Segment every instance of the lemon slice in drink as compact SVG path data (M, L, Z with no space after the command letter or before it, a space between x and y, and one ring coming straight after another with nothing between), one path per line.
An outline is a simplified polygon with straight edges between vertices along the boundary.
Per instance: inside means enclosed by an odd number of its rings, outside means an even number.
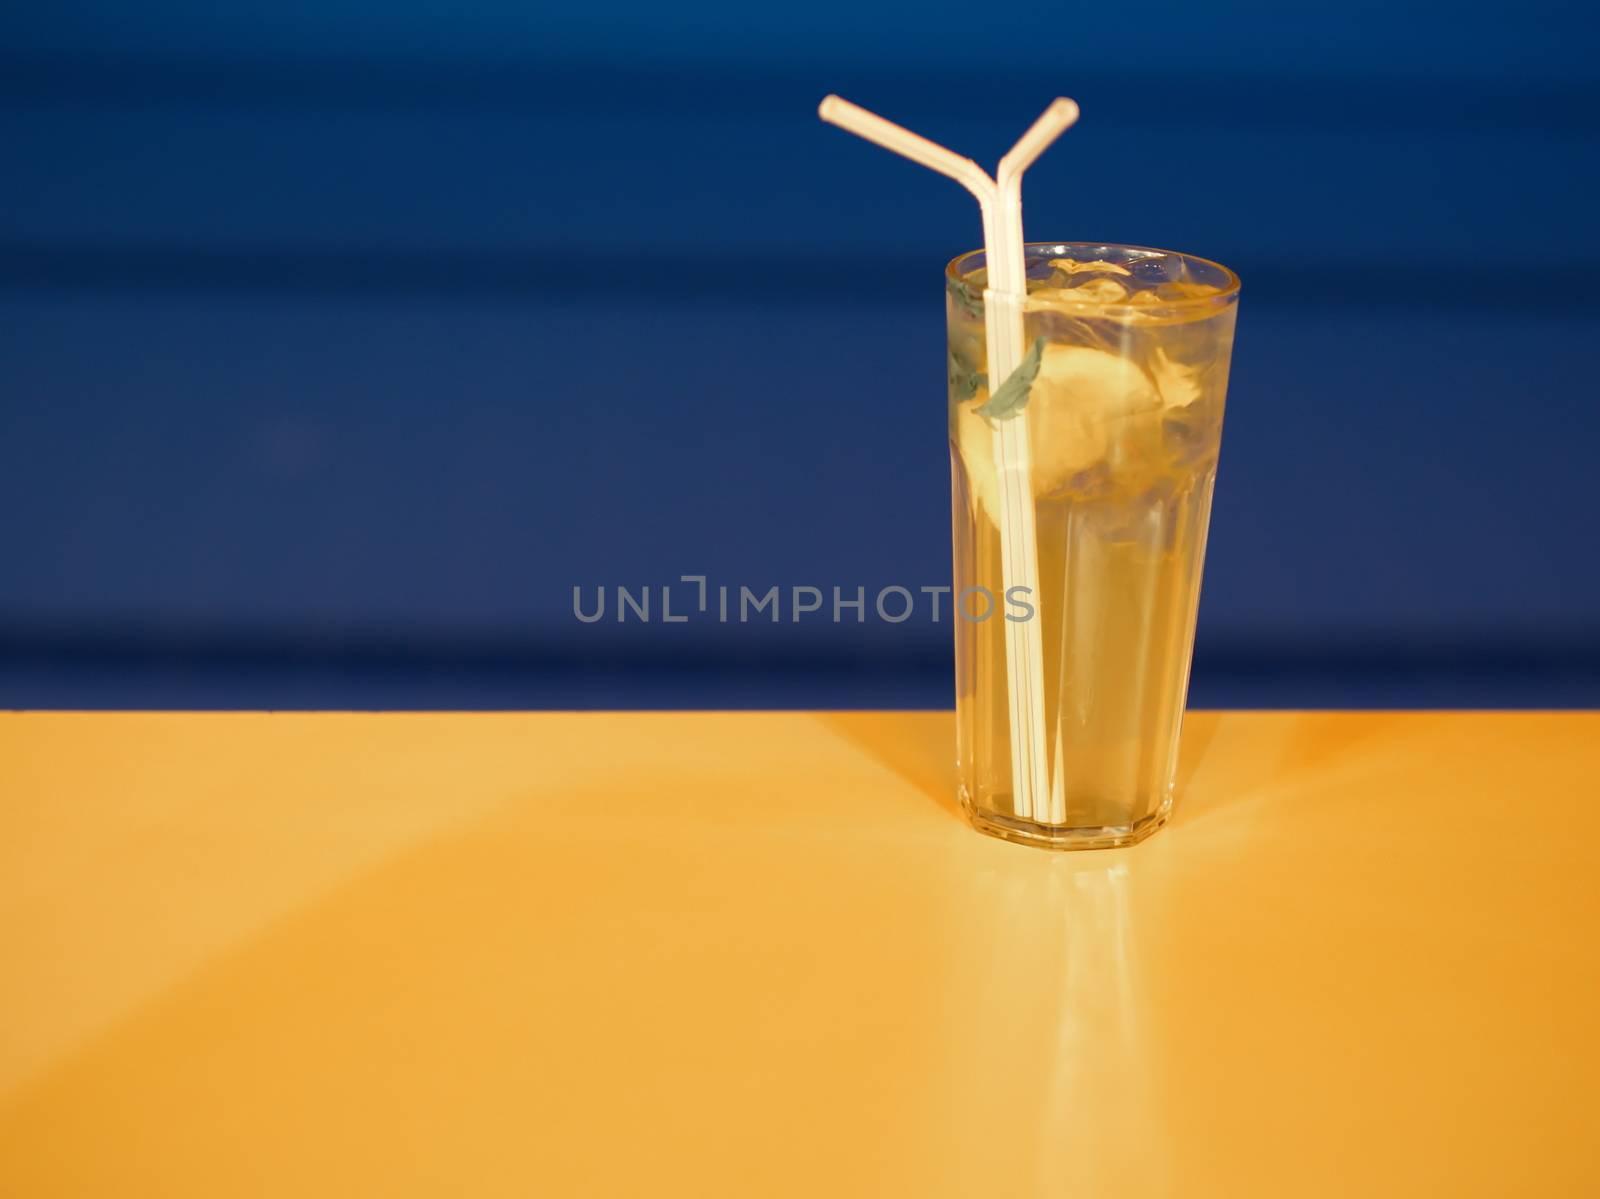
M1084 346L1048 345L1043 350L1038 373L1022 414L1011 419L1027 419L1032 466L1031 483L1035 497L1064 489L1073 477L1106 458L1114 420L1134 413L1158 410L1163 400L1150 376L1134 362L1103 350ZM976 411L988 398L981 390L972 402L959 406L956 426L957 444L975 503L993 522L999 519L998 484L994 463L994 426Z

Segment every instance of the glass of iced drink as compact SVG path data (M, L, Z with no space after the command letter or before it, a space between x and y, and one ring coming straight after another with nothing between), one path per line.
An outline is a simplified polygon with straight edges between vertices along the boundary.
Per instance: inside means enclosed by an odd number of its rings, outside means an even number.
M1007 839L1055 848L1111 847L1137 842L1162 825L1171 809L1234 327L1239 280L1221 265L1182 254L1127 246L1057 243L1026 246L1027 296L1023 309L1026 392L988 380L984 314L985 256L980 250L953 260L947 272L958 736L959 799L976 828ZM1048 794L1019 796L1012 781L1005 620L1041 621ZM1006 597L1002 571L994 439L998 421L1026 420L1037 541L1038 595Z

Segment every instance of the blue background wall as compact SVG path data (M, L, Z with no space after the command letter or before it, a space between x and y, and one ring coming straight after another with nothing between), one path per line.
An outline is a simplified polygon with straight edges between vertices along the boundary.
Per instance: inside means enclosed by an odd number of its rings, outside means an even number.
M816 100L835 90L991 164L1052 95L1075 95L1084 120L1028 177L1030 235L1176 246L1234 265L1246 280L1194 684L1198 704L1600 705L1600 564L1595 559L1600 72L1594 19L1578 5L1013 4L1004 23L972 4L619 4L568 11L506 0L460 6L315 0L218 8L195 0L7 5L0 37L0 705L238 706L943 705L950 692L947 625L579 625L571 616L572 585L661 584L693 571L730 584L933 585L949 574L940 266L978 240L974 205L959 189L817 121Z

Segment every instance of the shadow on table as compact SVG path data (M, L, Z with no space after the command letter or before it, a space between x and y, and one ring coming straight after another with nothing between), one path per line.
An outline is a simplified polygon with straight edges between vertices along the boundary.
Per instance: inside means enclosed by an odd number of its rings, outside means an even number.
M1372 740L1394 731L1391 715L1377 712L1341 713L1311 712L1243 713L1192 711L1185 716L1176 781L1177 804L1174 821L1191 824L1337 774L1349 764L1358 748L1366 748Z
M955 794L955 728L953 712L834 712L817 714L817 719L833 732L868 753L952 817L961 818Z
M1381 713L1301 713L1243 714L1195 710L1185 716L1176 785L1178 799L1175 820L1184 824L1213 819L1280 793L1337 773L1357 750L1385 732L1386 720ZM871 756L950 816L960 818L954 773L955 735L953 712L834 712L815 716L831 731Z
M1175 779L1176 792L1180 797L1188 793L1190 783L1207 754L1216 736L1223 713L1190 711L1185 714L1183 722L1178 766Z

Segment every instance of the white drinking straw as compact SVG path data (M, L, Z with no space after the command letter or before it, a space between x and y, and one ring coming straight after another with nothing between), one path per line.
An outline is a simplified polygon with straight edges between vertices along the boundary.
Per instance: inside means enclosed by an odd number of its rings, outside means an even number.
M1000 161L996 174L996 247L986 247L986 261L1004 267L1000 283L996 283L992 265L988 284L999 295L986 297L986 313L998 307L1005 317L990 321L985 329L990 345L991 378L1004 380L1024 355L1021 299L1027 291L1021 199L1021 175L1080 115L1076 102L1059 97L1047 108ZM1031 486L1031 461L1025 418L1002 421L997 430L997 442L1010 435L1016 440L996 457L1002 513L1008 509L1016 516L1012 554L1025 553L1029 583L1038 581L1037 544ZM1064 787L1049 785L1043 699L1043 660L1038 611L1033 620L1009 628L1027 630L1021 658L1031 677L1022 684L1034 698L1034 707L1022 713L1035 736L1031 778L1033 791L1030 808L1035 818L1050 825L1066 823ZM1058 760L1056 767L1057 782L1063 779L1064 765ZM1005 563L1002 541L1002 576L1009 579ZM1038 602L1037 588L1028 593ZM997 340L994 329L1004 330Z
M990 385L997 388L1022 362L1024 334L1021 310L1026 291L1020 195L1021 175L1048 145L1078 118L1078 106L1068 98L1054 101L1001 161L993 180L973 162L832 94L818 106L821 118L958 181L977 198L982 218L988 283L984 293ZM1035 516L1031 487L1031 459L1025 418L999 420L992 436L999 497L1003 587L1006 593L1023 587L1036 610L1032 620L1005 623L1014 808L1017 817L1064 823L1063 801L1053 799L1048 782ZM1004 619L1005 604L997 604L996 619Z

